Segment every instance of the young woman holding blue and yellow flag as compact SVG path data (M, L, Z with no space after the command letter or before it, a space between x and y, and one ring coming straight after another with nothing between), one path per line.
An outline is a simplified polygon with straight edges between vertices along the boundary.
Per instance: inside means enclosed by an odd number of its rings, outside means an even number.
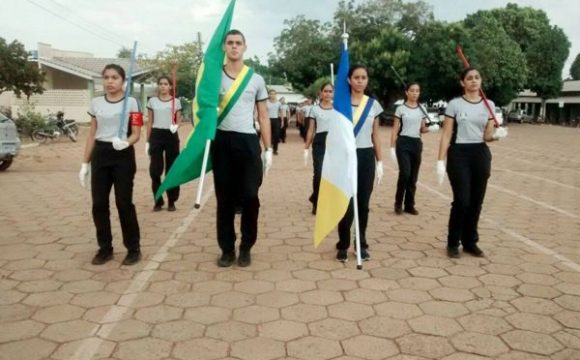
M383 111L381 105L374 99L365 95L365 91L368 84L368 69L363 65L352 65L349 71L348 80L350 85L353 120L357 151L357 197L360 232L361 254L361 259L365 261L369 260L368 245L366 241L366 229L368 221L369 203L375 176L380 184L383 176L383 168L379 129L379 121L378 117ZM347 251L350 245L351 229L354 218L354 210L352 199L346 213L338 225L339 241L336 246L337 250L336 260L343 262L348 260Z

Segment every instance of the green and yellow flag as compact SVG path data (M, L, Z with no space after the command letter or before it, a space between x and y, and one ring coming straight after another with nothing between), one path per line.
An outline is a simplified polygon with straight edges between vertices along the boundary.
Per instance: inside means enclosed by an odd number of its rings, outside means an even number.
M222 47L226 34L230 29L236 0L232 0L222 18L211 39L198 72L196 83L196 95L194 101L194 129L189 136L184 148L173 164L169 172L155 195L156 199L160 198L165 191L195 179L201 175L203 158L206 141L214 139L218 123L218 110L222 71L225 54ZM206 172L212 170L210 157L207 167Z

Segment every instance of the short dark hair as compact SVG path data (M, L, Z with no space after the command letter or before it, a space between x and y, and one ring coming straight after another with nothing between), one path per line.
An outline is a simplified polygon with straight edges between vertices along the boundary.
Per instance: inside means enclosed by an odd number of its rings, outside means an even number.
M172 81L169 77L170 76L164 75L162 75L158 77L157 82L157 84L158 86L162 79L168 80L167 81L171 86L173 86L173 82Z
M364 69L368 77L368 70L367 66L366 66L362 64L355 64L351 66L348 73L348 78L350 79L354 72L355 71L358 69Z
M473 67L467 67L461 72L460 76L460 80L464 80L468 73L472 71L477 71L479 74L479 70L477 68Z
M104 76L104 73L108 70L114 70L120 75L123 80L125 80L126 76L125 70L120 65L116 64L107 64L104 68L101 73L102 76Z
M408 83L405 88L405 91L409 91L409 90L413 85L417 85L420 89L420 85L417 81L413 81L409 83Z
M334 89L334 85L330 82L326 81L328 82L325 82L321 85L320 90L320 92L322 92L326 86L330 85L332 88L333 89Z
M224 38L224 45L226 42L226 40L228 36L233 35L239 35L242 37L244 45L245 43L246 45L246 40L244 34L240 31L236 29L230 29L226 34Z

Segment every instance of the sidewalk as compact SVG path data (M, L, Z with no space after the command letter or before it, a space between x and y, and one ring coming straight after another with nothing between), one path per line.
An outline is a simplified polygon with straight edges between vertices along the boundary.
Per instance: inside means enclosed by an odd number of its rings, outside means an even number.
M218 268L215 264L219 251L215 231L216 205L211 174L207 179L202 210L193 209L197 182L183 186L177 212L154 212L143 141L136 148L138 165L134 197L141 229L143 262L130 268L119 265L125 254L115 207L111 209L116 260L100 267L89 264L97 248L90 210L90 193L79 186L77 176L84 147L83 133L78 143L66 141L24 149L9 170L0 176L0 359L219 359L272 360L438 359L453 360L498 359L505 360L580 359L580 157L563 154L580 154L577 129L521 125L510 128L510 139L493 147L493 171L480 225L481 246L487 253L485 260L464 255L458 260L447 259L444 250L451 191L448 183L437 187L434 168L438 136L426 134L417 198L418 216L393 214L396 175L388 156L389 128L382 128L385 177L373 194L367 235L372 259L364 264L364 271L356 270L354 254L345 265L334 260L335 231L317 250L311 245L314 220L308 199L311 190L312 166L303 167L301 140L292 128L260 190L261 208L258 240L250 268ZM181 128L181 138L184 142L190 128Z

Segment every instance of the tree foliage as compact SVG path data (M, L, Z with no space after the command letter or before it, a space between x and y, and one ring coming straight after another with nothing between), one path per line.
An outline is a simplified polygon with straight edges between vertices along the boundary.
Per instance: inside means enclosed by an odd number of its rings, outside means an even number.
M158 52L154 59L145 60L147 64L153 68L157 69L152 75L156 77L162 75L168 75L171 79L173 64L176 63L176 93L177 97L184 97L191 99L193 95L197 71L202 59L202 54L197 43L190 42L180 45L168 45L164 51Z
M9 44L2 38L0 38L0 93L7 91L13 91L17 96L26 95L28 99L32 95L37 93L41 94L44 90L43 84L45 75L34 63L28 62L28 54L25 49L23 44L15 40Z
M580 80L580 52L576 57L574 61L571 66L570 71L570 76L571 76L573 80Z

